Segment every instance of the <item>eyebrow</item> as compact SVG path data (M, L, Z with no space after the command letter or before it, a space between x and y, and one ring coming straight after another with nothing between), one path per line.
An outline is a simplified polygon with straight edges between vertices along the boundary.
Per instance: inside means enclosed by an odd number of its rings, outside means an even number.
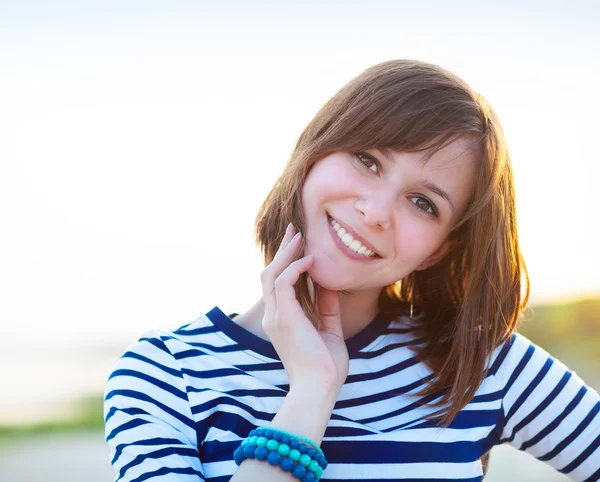
M450 205L453 211L455 209L454 205L448 193L446 192L438 186L434 184L427 180L422 182L423 187L431 191L447 201ZM381 149L377 149L392 163L395 163L395 161L390 150L385 148Z

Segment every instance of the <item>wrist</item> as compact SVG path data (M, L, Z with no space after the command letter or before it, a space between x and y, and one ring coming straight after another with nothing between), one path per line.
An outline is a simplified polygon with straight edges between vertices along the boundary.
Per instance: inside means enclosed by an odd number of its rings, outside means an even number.
M281 408L270 424L275 428L278 428L307 438L320 445L337 398L337 392L329 391L321 392L313 386L309 388L300 385L292 389L285 398Z

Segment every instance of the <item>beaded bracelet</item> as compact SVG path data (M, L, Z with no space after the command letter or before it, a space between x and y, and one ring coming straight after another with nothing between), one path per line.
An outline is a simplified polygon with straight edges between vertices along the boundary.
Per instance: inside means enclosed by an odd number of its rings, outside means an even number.
M255 458L262 461L266 460L272 466L279 466L284 472L290 472L296 478L304 482L315 482L319 480L328 464L321 449L312 441L303 437L288 433L282 430L269 427L270 428L260 428L252 430L249 435L236 450L234 454L235 463L239 466L246 458Z

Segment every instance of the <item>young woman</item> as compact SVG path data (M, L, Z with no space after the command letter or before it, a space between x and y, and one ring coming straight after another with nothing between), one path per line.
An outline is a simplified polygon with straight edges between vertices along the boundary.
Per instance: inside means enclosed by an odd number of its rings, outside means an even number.
M506 143L497 117L486 101L457 77L437 66L417 61L391 61L374 66L350 82L323 107L301 135L284 172L263 204L256 221L257 239L264 252L265 268L260 276L264 295L247 313L227 316L218 306L194 322L171 332L148 332L122 356L107 383L105 405L106 435L118 481L284 481L483 480L487 452L495 445L507 442L541 459L577 481L600 481L600 401L598 395L563 365L514 331L528 297L528 278L518 244L513 177Z

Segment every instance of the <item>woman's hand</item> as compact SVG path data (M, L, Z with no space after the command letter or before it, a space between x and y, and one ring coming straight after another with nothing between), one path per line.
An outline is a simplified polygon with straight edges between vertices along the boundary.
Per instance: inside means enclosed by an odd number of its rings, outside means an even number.
M278 354L288 375L291 390L298 389L315 390L321 388L337 395L348 374L348 353L344 340L342 330L339 297L337 292L320 288L317 303L319 317L319 329L317 330L305 314L296 298L294 286L301 274L309 269L314 261L312 255L293 261L299 250L301 235L290 225L273 260L263 271L261 275L265 308L262 326Z

